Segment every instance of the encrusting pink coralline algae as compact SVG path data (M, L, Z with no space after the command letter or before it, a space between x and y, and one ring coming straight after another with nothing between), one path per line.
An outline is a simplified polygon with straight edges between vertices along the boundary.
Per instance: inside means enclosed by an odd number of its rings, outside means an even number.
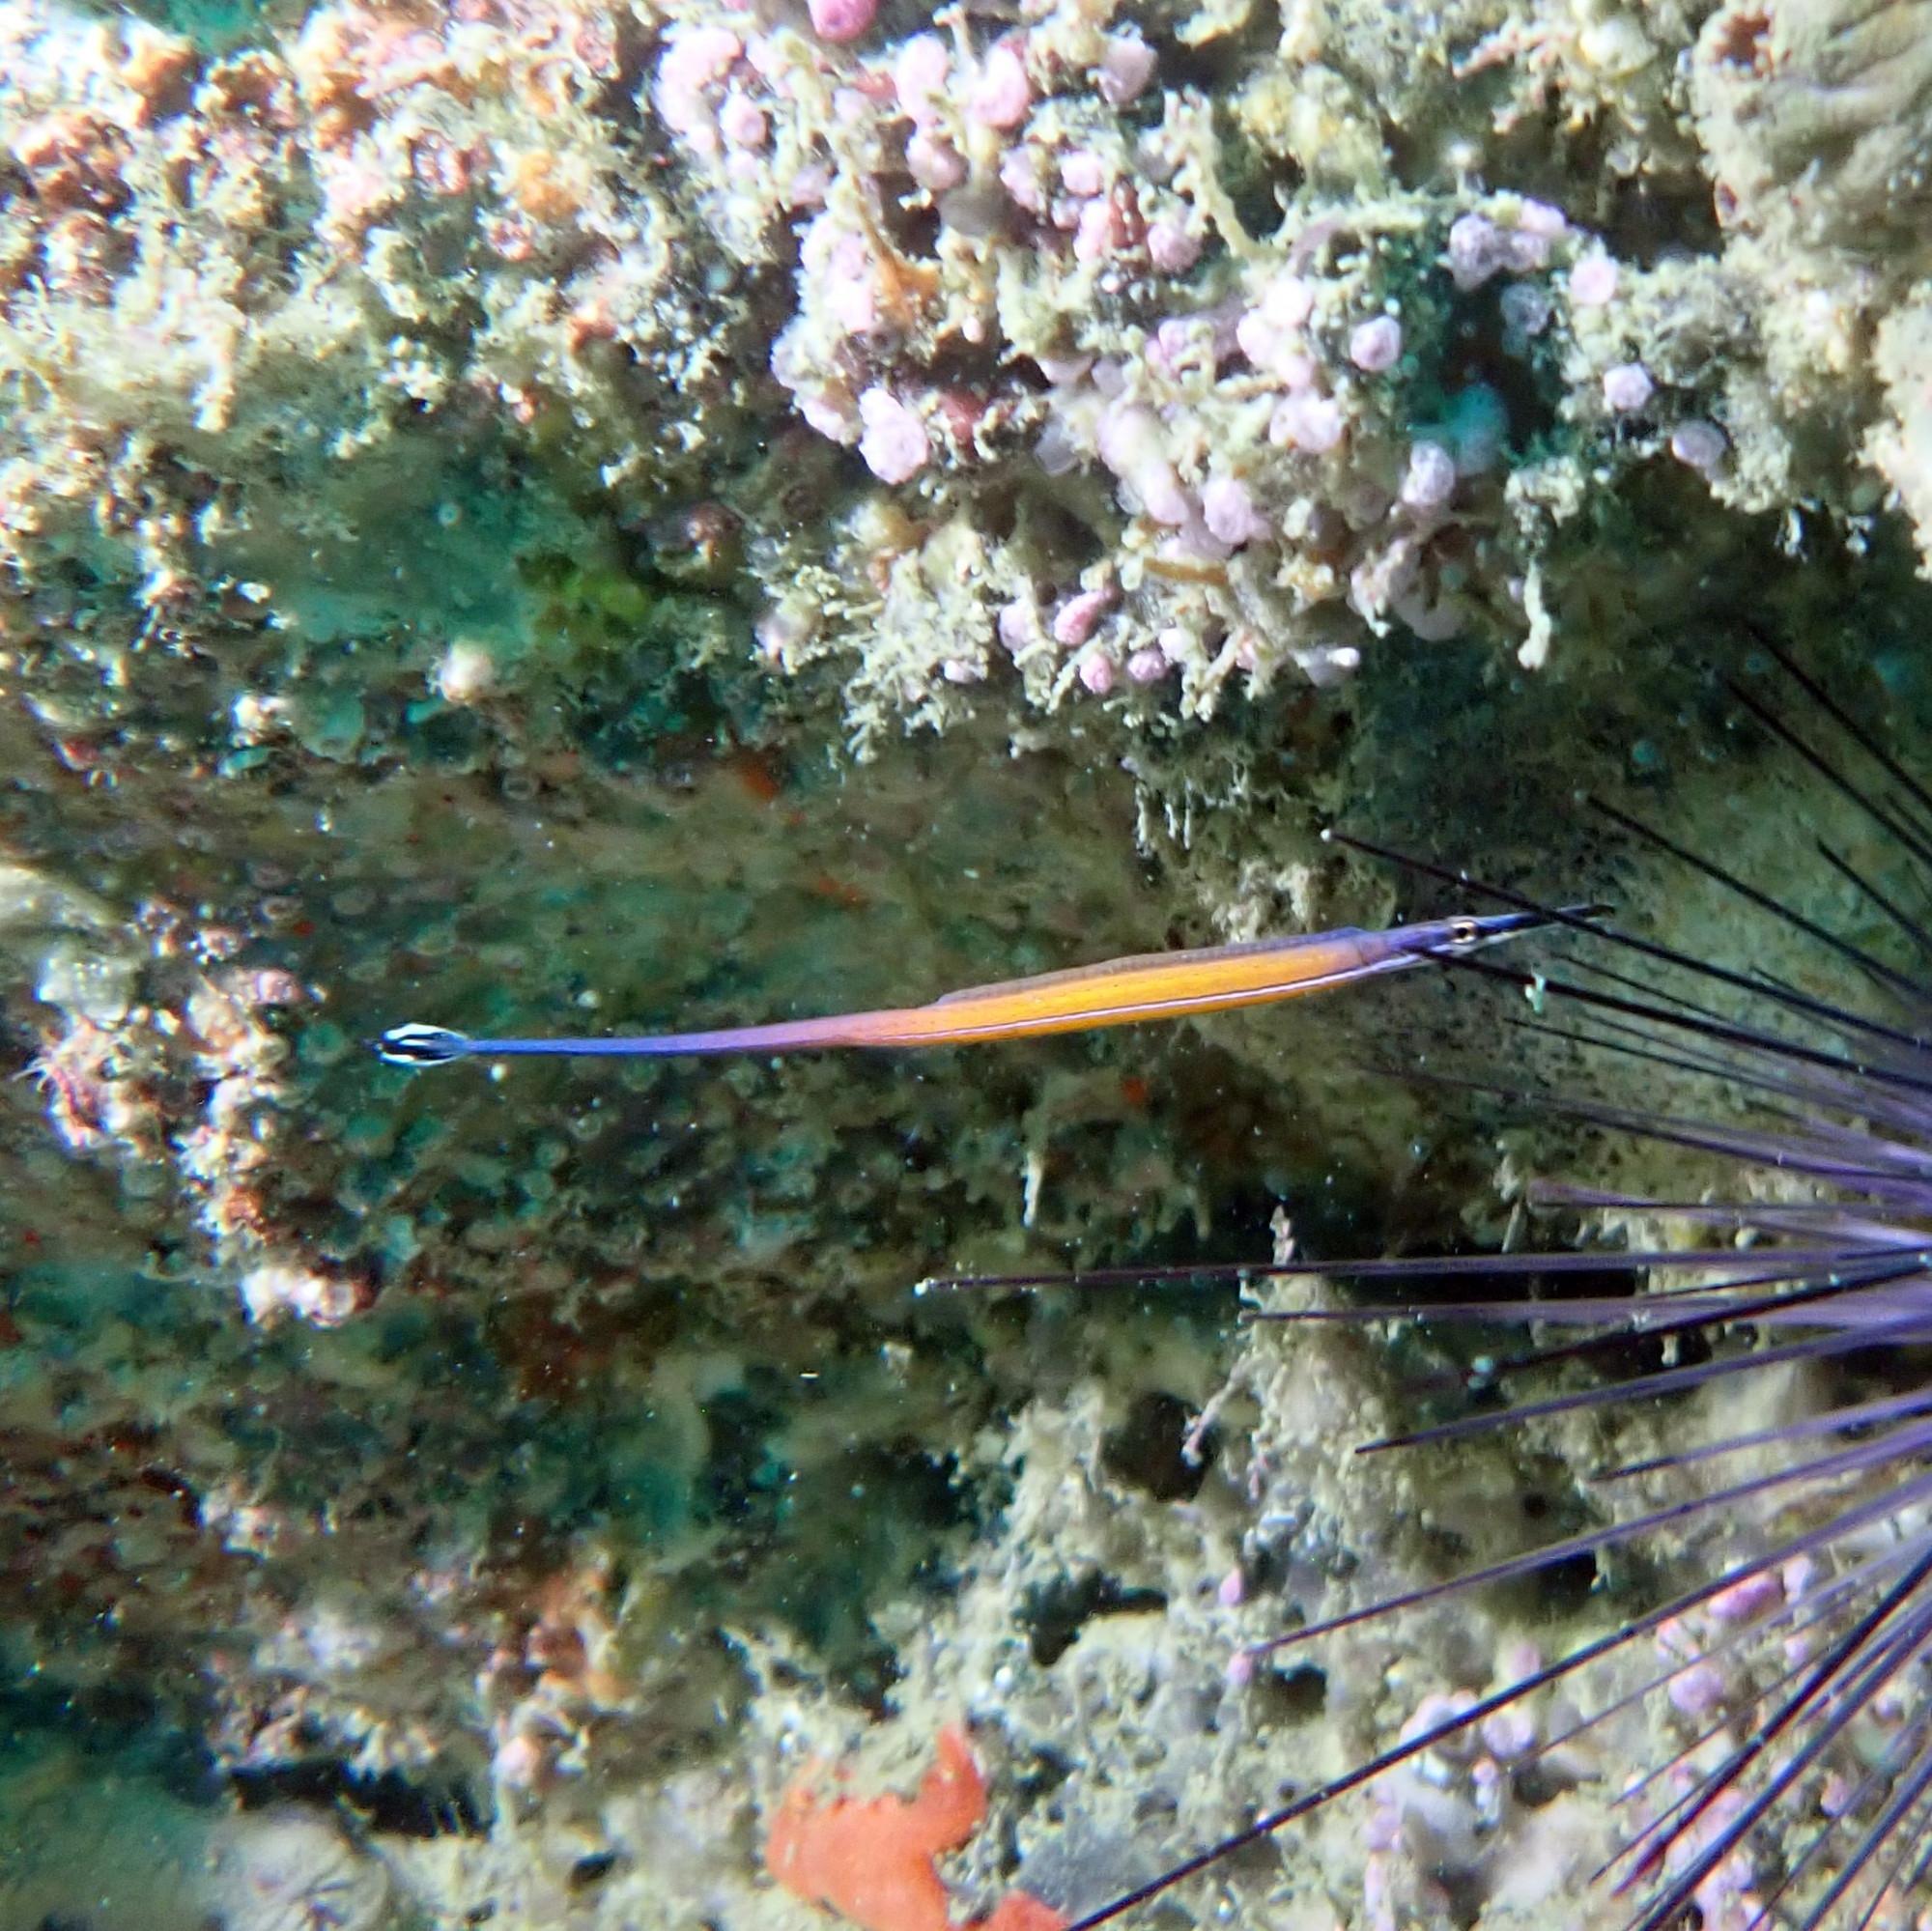
M15 172L0 239L0 337L18 393L0 449L0 529L12 567L29 575L95 527L115 545L160 625L213 599L281 623L317 528L353 528L371 503L410 499L425 424L456 449L504 438L590 481L625 510L724 495L743 526L742 566L769 603L759 647L775 666L840 659L858 745L898 715L940 724L988 682L1050 710L1084 694L1195 712L1293 667L1323 682L1376 639L1485 634L1538 665L1556 634L1564 537L1588 498L1689 439L1689 467L1723 503L1870 502L1804 454L1828 418L1843 450L1861 433L1863 343L1912 273L1909 258L1850 272L1828 171L1799 233L1761 185L1796 161L1751 152L1749 40L1716 20L1670 79L1665 27L1516 32L1486 14L1432 24L1440 63L1407 57L1385 121L1438 120L1456 169L1406 189L1335 61L1398 32L1384 9L1303 18L1231 98L1236 141L1193 75L1188 50L1233 31L1216 14L1127 19L1106 0L1027 0L1011 19L880 20L871 0L763 12L724 0L470 0L409 14L335 0L270 43L214 57L139 21L97 21L22 0L0 10L0 134ZM1552 96L1656 144L1653 172L1696 201L1695 151L1634 102L1693 107L1728 233L1722 253L1637 261L1548 198L1482 185L1483 144ZM1909 503L1920 500L1907 317L1879 337L1895 417L1872 425L1866 453ZM1104 590L1110 609L1075 647L1042 628L1012 647L999 615ZM1425 441L1452 450L1455 486L1416 493L1412 452ZM1279 179L1262 198L1230 187L1260 157ZM1489 411L1495 430L1460 442L1442 427ZM1484 76L1517 75L1500 110Z

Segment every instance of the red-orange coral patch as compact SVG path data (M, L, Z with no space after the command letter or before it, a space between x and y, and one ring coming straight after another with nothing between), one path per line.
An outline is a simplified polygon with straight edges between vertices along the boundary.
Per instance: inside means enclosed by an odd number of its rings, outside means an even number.
M808 1769L787 1789L768 1829L764 1861L774 1877L795 1894L830 1908L866 1931L950 1931L947 1894L932 1859L967 1844L985 1814L985 1787L963 1734L950 1726L937 1739L937 1759L911 1801L890 1793L870 1800L819 1796L819 1778ZM1006 1896L982 1924L982 1931L1059 1931L1065 1921L1057 1912L1020 1891Z

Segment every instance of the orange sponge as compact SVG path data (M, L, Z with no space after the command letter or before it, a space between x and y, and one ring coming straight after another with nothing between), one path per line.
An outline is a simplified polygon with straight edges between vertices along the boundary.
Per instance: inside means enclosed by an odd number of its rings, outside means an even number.
M811 1787L812 1774L804 1772L785 1793L766 1833L765 1862L773 1876L794 1893L835 1910L863 1931L951 1931L947 1892L933 1865L934 1857L967 1843L985 1814L985 1789L965 1737L951 1726L937 1738L937 1760L911 1801L890 1794L866 1801L838 1797L823 1802ZM1037 1900L1018 1891L1003 1899L980 1931L1061 1931L1066 1920Z
M994 1910L982 1922L977 1931L1064 1931L1068 1921L1064 1916L1025 1891L1014 1890L1000 1899Z

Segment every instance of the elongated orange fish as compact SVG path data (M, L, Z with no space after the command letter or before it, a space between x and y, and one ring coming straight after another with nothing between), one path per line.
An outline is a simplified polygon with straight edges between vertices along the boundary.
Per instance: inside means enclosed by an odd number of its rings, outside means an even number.
M702 1032L606 1037L476 1038L451 1029L413 1023L391 1028L376 1043L377 1052L392 1063L421 1067L469 1056L575 1055L660 1057L854 1047L899 1048L1013 1038L1098 1028L1268 1003L1462 955L1551 921L1542 913L1522 911L1477 917L1455 917L1374 932L1351 928L1213 948L1151 953L952 992L928 1005Z

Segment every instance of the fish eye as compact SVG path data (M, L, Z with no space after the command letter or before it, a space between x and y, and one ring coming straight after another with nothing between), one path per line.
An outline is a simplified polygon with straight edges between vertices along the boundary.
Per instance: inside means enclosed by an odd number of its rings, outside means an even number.
M1478 925L1474 920L1464 918L1451 921L1449 926L1450 945L1460 950L1475 946L1480 936Z

